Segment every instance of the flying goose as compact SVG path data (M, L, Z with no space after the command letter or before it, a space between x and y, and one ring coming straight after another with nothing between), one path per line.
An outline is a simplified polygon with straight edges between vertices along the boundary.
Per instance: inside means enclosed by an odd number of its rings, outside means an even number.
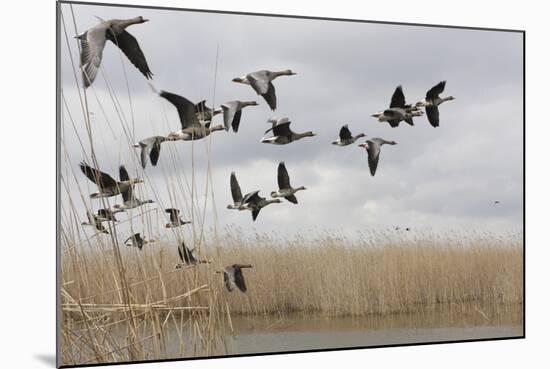
M146 79L150 79L153 75L148 66L144 55L136 39L129 33L125 30L129 25L144 23L149 20L140 16L138 17L124 20L120 19L103 20L99 17L100 23L81 34L75 37L79 40L81 45L80 60L80 65L82 72L82 77L85 88L89 87L95 79L101 63L103 51L107 40L113 42L127 57L132 64L144 75Z
M414 125L413 118L415 116L422 116L423 112L416 106L407 105L405 102L405 97L401 86L398 86L394 92L390 104L390 108L383 111L372 114L372 117L378 118L378 122L388 122L392 128L398 127L400 122L404 121L412 126Z
M182 262L176 265L176 269L180 269L184 264L189 265L195 265L201 263L209 263L210 261L208 260L195 258L194 253L193 255L194 250L189 250L191 249L187 248L183 240L182 241L180 245L178 245L178 254L181 261Z
M339 133L339 139L336 139L338 140L332 142L332 144L340 146L346 146L352 144L358 139L367 136L363 133L360 133L354 136L351 133L347 124L343 126L342 126Z
M215 131L224 130L224 126L220 125L211 127L210 122L203 124L202 125L197 116L197 106L187 99L179 95L164 91L160 91L159 95L167 100L175 106L178 112L182 129L171 133L167 137L167 139L172 141L177 140L185 140L183 141L197 140L206 137ZM151 86L156 93L156 91L152 85Z
M241 77L235 78L231 81L235 82L250 85L258 95L262 96L268 104L272 111L276 109L276 99L275 88L271 81L280 76L287 76L297 74L290 70L286 70L275 72L267 70L262 70L260 71L253 72Z
M105 227L103 226L102 221L98 216L93 214L89 211L86 212L86 213L88 220L87 222L82 222L81 225L86 226L91 226L95 227L98 231L102 233L109 234L109 233Z
M373 138L368 140L363 144L357 146L363 147L367 150L368 156L368 163L371 175L374 176L377 168L380 154L380 147L385 144L394 145L398 144L394 141L390 141L380 138Z
M273 137L266 137L262 138L261 142L266 143L280 145L284 145L301 139L305 137L311 137L317 135L310 131L302 133L297 133L293 132L290 128L291 121L290 121L285 117L280 118L276 117L268 119L268 123L272 123L272 128L268 129L265 133L268 133L269 131L273 131Z
M170 214L170 222L165 225L166 228L172 228L181 226L186 224L190 224L192 222L190 221L186 221L182 220L179 216L180 211L178 209L172 208L168 208L164 211Z
M248 209L247 208L243 201L243 197L240 186L236 177L235 172L231 172L230 180L231 196L232 194L233 204L227 205L227 209L242 210Z
M247 291L245 280L242 271L243 268L253 268L253 266L249 264L243 265L245 264L235 264L225 267L221 272L217 270L217 274L223 272L224 278L224 282L226 287L229 292L233 291L236 287L244 293Z
M102 208L104 209L98 209L97 214L97 219L101 221L109 221L118 222L114 214L121 211L114 211L110 209L106 208Z
M267 200L259 195L259 190L246 194L243 199L243 203L246 208L252 211L252 217L254 222L257 218L261 209L266 206L273 203L279 203L282 201L278 198Z
M123 199L123 205L118 204L114 205L114 208L121 211L130 209L138 207L142 205L155 202L152 200L145 200L143 201L137 198L134 194L133 187L129 186L126 190L122 191L121 192ZM121 181L126 181L129 177L128 173L125 167L122 164L119 169L119 176Z
M425 107L427 116L430 123L433 127L439 127L439 113L438 106L446 101L450 101L456 98L452 96L449 96L442 98L439 95L445 90L446 81L441 81L427 92L425 99L422 100L416 103L416 107Z
M255 101L243 101L236 100L225 103L220 106L222 112L223 110L223 114L225 130L229 132L230 125L234 132L238 132L242 111L243 108L247 106L254 106L259 104Z
M274 198L283 197L291 203L298 204L298 201L294 194L299 191L307 189L303 185L297 188L293 188L290 184L289 176L284 162L280 162L278 166L278 182L279 190L271 192L271 196Z
M153 166L157 165L160 153L161 144L169 139L163 136L153 136L142 140L137 143L133 144L132 147L137 148L141 148L141 153L140 155L142 168L145 169L147 162L147 158L149 157Z
M126 177L126 179L119 182L115 180L109 175L94 168L91 167L84 161L80 163L80 170L86 175L88 179L95 183L98 187L99 191L98 193L92 193L89 197L95 198L115 196L132 188L134 184L144 182L139 178L132 178Z
M140 233L139 232L134 234L127 238L124 242L125 246L132 247L130 246L136 247L140 250L142 249L145 244L152 243L156 241L154 240L145 240L147 239L141 237Z

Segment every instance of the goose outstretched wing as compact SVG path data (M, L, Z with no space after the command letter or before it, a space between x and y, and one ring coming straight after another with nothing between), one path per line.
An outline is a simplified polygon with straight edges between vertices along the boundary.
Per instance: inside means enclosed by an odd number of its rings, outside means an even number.
M284 162L280 162L278 166L278 183L279 189L287 189L291 188L288 172L287 170Z
M200 126L200 123L196 115L195 110L195 105L190 101L182 96L165 91L161 91L160 96L166 99L175 106L178 112L182 129L184 129L193 126Z
M87 178L96 184L101 188L106 188L113 187L117 185L117 181L113 179L110 175L91 167L84 161L80 163L81 171L85 174Z
M113 42L126 56L131 63L144 75L146 79L152 79L152 73L150 70L145 57L135 37L125 30L120 33L116 35L109 29L106 33L106 38Z
M230 178L230 182L231 192L234 203L241 203L243 200L243 198L239 183L234 172L232 172Z
M352 135L347 124L343 126L342 126L339 133L339 136L341 140L348 140L352 138Z
M396 107L400 108L404 108L406 103L405 102L405 97L402 88L402 86L398 86L394 92L390 104L390 108L394 108Z
M430 90L427 91L426 95L426 99L433 99L438 97L444 90L445 89L446 81L442 81L437 84L438 85L433 86Z

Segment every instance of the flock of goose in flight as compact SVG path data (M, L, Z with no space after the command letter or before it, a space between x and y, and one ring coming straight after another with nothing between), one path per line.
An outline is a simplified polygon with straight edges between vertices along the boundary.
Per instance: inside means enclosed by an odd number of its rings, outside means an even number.
M229 131L238 132L244 108L259 105L257 101L241 100L228 101L217 108L208 107L205 100L194 103L182 96L162 90L158 91L153 84L149 83L151 90L175 106L182 128L164 136L160 135L145 138L131 146L140 150L141 167L145 169L149 160L154 167L159 162L162 143L173 141L190 141L202 139L217 131ZM135 18L104 20L98 17L100 23L76 37L80 44L80 64L84 89L93 84L101 64L103 51L109 41L118 47L147 80L152 79L153 74L135 37L126 31L127 27L149 21L140 16ZM134 185L145 182L139 178L131 178L123 164L119 168L119 180L83 161L79 166L84 175L98 187L98 192L90 195L92 199L122 195L123 203L114 205L112 209L99 209L96 215L87 211L88 221L81 224L93 226L101 233L109 233L103 222L118 222L114 214L154 202L150 200L139 200L134 193ZM422 117L424 107L429 122L434 128L439 126L439 105L455 97L440 97L445 88L445 81L441 81L426 92L425 98L412 105L406 103L402 87L398 86L393 93L389 107L372 115L380 122L385 122L395 129L403 121L413 126L413 117ZM292 187L285 163L280 161L277 172L277 180L279 189L270 193L270 199L260 196L260 190L254 190L243 195L235 171L230 174L230 187L233 204L226 205L228 209L251 212L253 221L257 219L261 209L273 203L281 203L283 198L294 204L299 204L295 193L307 189L303 186ZM291 69L279 71L259 70L231 80L236 83L247 85L263 98L272 111L277 109L276 91L273 82L278 77L296 75ZM263 144L286 145L304 138L316 136L313 131L295 132L290 127L291 121L286 117L273 117L266 121L272 125L265 133L271 136L261 138ZM233 264L218 272L223 273L225 286L230 292L236 288L246 293L246 283L241 269L253 267L248 264ZM367 150L370 174L375 177L382 145L397 145L395 141L374 137L358 145ZM339 136L332 144L343 147L353 144L359 139L367 136L362 132L353 136L347 124L340 128ZM177 247L181 262L176 268L192 264L206 263L210 261L197 259L183 242ZM175 228L192 222L181 219L179 209L170 208L165 210L170 216L165 228ZM140 233L135 233L126 239L123 244L141 249L146 244L155 241L143 238ZM220 113L223 117L223 124L212 126L212 119Z

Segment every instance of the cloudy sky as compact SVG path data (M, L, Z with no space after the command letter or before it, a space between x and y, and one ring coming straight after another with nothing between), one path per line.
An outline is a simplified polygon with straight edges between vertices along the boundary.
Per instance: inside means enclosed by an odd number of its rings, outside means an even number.
M315 233L328 229L350 234L399 226L416 230L516 232L522 229L522 147L522 35L517 33L220 14L74 5L73 9L78 33L97 24L97 18L130 18L140 15L151 21L128 29L138 40L154 76L155 87L182 95L194 102L207 99L210 106L233 100L256 100L260 105L244 109L238 134L218 131L205 141L163 143L159 165L142 170L129 143L154 135L165 135L180 128L176 108L152 92L145 79L111 43L106 45L100 73L87 93L95 150L101 169L118 177L118 165L125 164L132 174L146 179L137 189L140 198L152 198L158 204L136 211L174 206L182 209L187 219L191 217L192 154L194 161L196 198L202 211L207 196L206 224L220 228L235 224L245 232ZM73 19L69 6L61 6L69 44L65 40L63 21L61 29L61 78L65 104L62 116L62 205L65 216L73 203L80 221L85 219L85 207L98 208L102 203L86 197L97 189L78 169L78 163L91 154L71 61L79 66ZM387 107L396 85L402 85L408 103L423 98L427 90L441 80L447 80L446 94L457 98L440 106L441 126L435 130L424 117L416 118L414 128L404 124L394 129L369 116ZM297 194L299 206L287 202L263 208L257 221L253 223L250 214L224 209L231 200L228 175L235 170L244 194L259 188L264 197L277 188L277 162L285 160L293 186L304 185L308 189ZM366 152L355 144L344 148L331 145L342 125L348 123L352 132L398 141L398 146L383 146L376 177L369 174ZM275 113L249 86L233 83L230 79L261 69L277 70L292 69L297 75L275 79L278 107ZM273 115L289 117L296 132L311 130L319 134L282 147L259 143ZM152 211L153 233L160 233L167 218L160 212ZM208 164L206 152L211 147L211 181L206 191ZM110 198L110 203L121 202L121 196ZM133 224L135 230L140 231L141 224ZM79 188L86 196L83 202Z

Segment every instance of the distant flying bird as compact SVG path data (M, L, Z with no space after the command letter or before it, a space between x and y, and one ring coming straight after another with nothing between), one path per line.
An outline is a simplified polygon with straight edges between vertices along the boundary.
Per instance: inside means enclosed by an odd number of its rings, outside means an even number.
M231 81L235 82L250 85L258 95L262 96L268 104L271 110L275 110L277 105L276 99L275 88L271 81L280 76L288 76L297 74L289 70L285 70L277 72L273 72L268 70L262 70L260 71L253 72L241 77L235 78Z
M253 266L249 264L235 264L226 267L222 270L224 277L224 282L226 287L229 292L233 291L236 287L244 293L247 291L247 288L242 270L242 269L247 268L253 268ZM216 271L219 273L221 271Z
M499 205L500 203L501 202L497 200L495 201L494 202L495 205Z
M84 161L80 163L80 168L87 178L98 186L99 192L90 194L90 198L95 198L114 196L126 191L131 190L134 184L144 182L139 178L132 178L126 177L126 179L119 182L115 180L109 175L94 168L91 167Z
M385 144L394 145L398 144L394 141L390 141L380 138L373 138L368 140L363 144L357 145L366 149L368 154L368 163L371 175L374 176L377 168L380 154L380 147Z
M404 121L412 126L414 125L413 118L415 116L422 116L423 112L416 106L407 105L405 101L405 97L401 86L398 86L392 96L389 109L387 109L382 112L377 112L371 116L377 118L379 122L388 122L392 128L398 127L400 122Z
M100 18L100 23L81 34L75 37L79 40L81 45L80 60L80 65L82 72L82 77L85 88L89 87L95 79L101 63L103 51L107 40L113 42L126 56L131 63L144 75L146 79L150 79L153 75L148 66L144 55L136 39L129 33L125 30L129 25L144 23L149 20L139 16L139 17L123 20L117 19L113 19L105 21Z
M224 130L224 126L220 125L212 127L210 121L204 124L201 123L197 115L197 106L187 99L179 95L164 91L160 91L159 95L167 100L176 107L179 117L182 129L177 131L171 132L167 137L168 140L182 140L187 141L194 140L198 140L208 136L215 131ZM157 92L153 85L150 85L153 90Z
M145 200L143 201L139 199L134 195L133 186L129 186L126 190L122 191L121 193L123 200L123 205L117 204L113 207L118 210L126 210L134 208L150 203L154 203L154 200ZM119 169L119 176L121 181L126 181L129 177L128 173L125 167L122 164Z
M408 227L404 229L406 230L404 231L409 231L412 229Z
M284 145L301 139L305 137L312 137L316 135L314 132L309 131L302 133L297 133L293 132L290 128L291 121L285 117L280 118L278 117L273 117L267 121L272 124L272 128L268 129L265 133L273 131L273 137L265 137L260 141L264 143L279 145Z
M433 127L439 127L439 111L438 106L446 101L450 101L456 98L452 96L441 98L439 95L445 90L446 81L441 81L427 92L425 99L422 100L416 103L416 107L425 107L427 116L430 123Z
M94 215L89 211L86 212L86 213L88 220L88 222L82 222L81 225L86 226L91 226L95 227L98 231L102 233L109 234L109 233L106 228L102 225L102 222L98 216Z
M164 211L170 214L170 222L165 225L166 228L172 228L181 226L186 224L190 224L192 222L190 221L186 221L182 220L179 216L180 211L177 209L173 208L169 208Z
M307 189L303 185L297 188L293 188L290 184L289 176L284 162L280 162L278 166L278 182L279 190L271 192L271 196L274 198L283 197L291 203L298 204L298 201L295 195L296 192Z
M147 239L141 237L140 233L136 233L128 237L124 242L125 246L132 247L136 247L140 250L142 249L145 244L152 243L156 241L154 240L145 240Z
M231 172L230 181L230 185L231 193L233 201L233 204L227 205L227 209L242 210L248 210L248 207L244 204L241 189L236 177L235 172Z
M156 166L158 162L162 143L168 140L165 136L153 136L152 137L146 138L132 145L132 147L141 149L140 157L141 159L141 165L144 170L146 166L148 158L149 157L153 166Z
M282 201L279 199L273 199L267 200L259 195L259 189L246 195L243 199L243 203L246 207L252 211L252 217L254 222L257 218L261 209L273 203L279 203Z
M234 132L238 132L240 122L243 108L249 106L255 106L259 104L255 101L244 101L234 100L222 104L220 108L223 113L224 122L225 130L228 131L231 126Z
M340 146L346 146L355 143L357 139L367 136L363 133L360 133L355 136L352 135L347 124L343 126L342 126L339 133L339 139L336 139L338 140L332 142L332 144Z

